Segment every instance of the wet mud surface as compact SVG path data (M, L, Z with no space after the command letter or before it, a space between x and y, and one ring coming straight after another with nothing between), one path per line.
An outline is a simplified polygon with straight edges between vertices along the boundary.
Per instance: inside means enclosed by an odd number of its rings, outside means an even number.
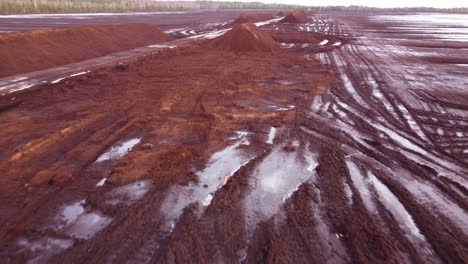
M282 23L279 19L252 29L235 31L240 35L253 33L239 52L230 45L212 45L235 37L208 39L230 26L219 26L181 47L165 48L128 61L91 70L87 73L1 96L0 101L0 200L0 254L7 263L367 263L466 263L468 236L468 168L468 102L466 72L462 62L451 63L447 58L466 55L465 42L422 33L421 27L431 26L432 33L442 26L407 17L333 13L309 15L307 23ZM271 38L277 42L276 47L244 52L250 47L271 46ZM418 28L418 32L401 30L401 20L408 27ZM181 37L173 30L172 37L186 39L194 36ZM424 59L428 52L437 61ZM466 29L466 25L453 25L459 29Z

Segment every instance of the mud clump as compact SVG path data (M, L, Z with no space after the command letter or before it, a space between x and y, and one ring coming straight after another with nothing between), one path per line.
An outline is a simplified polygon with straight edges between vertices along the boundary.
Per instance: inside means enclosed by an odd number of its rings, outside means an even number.
M239 52L270 52L278 49L277 43L267 34L253 24L249 23L245 23L236 26L232 29L223 35L209 42L208 45L210 48L219 50Z
M288 23L294 23L298 24L307 23L307 13L303 11L298 11L300 12L294 12L288 15L283 19L279 22Z
M0 66L0 77L7 76L50 68L98 57L112 53L165 41L171 38L156 26L145 24L127 24L122 25L84 26L80 27L40 30L29 31L4 34L0 35L0 56L2 59Z
M252 23L268 20L273 19L273 14L268 12L260 12L258 13L249 13L243 14L236 19L233 23L235 24Z

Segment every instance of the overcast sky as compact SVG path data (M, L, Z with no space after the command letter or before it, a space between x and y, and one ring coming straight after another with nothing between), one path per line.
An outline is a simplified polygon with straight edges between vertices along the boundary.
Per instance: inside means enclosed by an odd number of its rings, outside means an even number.
M302 5L323 6L330 5L334 6L337 5L341 6L358 5L364 6L385 7L434 7L441 8L464 7L468 7L468 0L234 0L236 1L249 2L254 1L268 3L276 3L297 4ZM229 1L235 1L233 0L226 0Z

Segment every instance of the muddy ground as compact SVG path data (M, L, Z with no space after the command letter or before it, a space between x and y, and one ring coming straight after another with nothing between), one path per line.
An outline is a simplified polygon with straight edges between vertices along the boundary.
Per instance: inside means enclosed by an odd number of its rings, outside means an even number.
M310 15L307 23L282 23L278 21L258 26L278 42L278 48L253 52L234 52L229 49L212 49L214 41L204 35L177 47L166 47L122 63L96 68L86 73L3 95L0 100L0 200L0 254L7 263L385 263L468 263L468 181L468 105L466 65L463 61L452 62L449 58L463 58L468 47L462 36L468 26L455 23L420 22L419 17L335 13ZM189 39L192 25L177 26L166 32L176 38ZM220 24L211 29L216 33L230 28ZM450 37L438 33L441 27Z

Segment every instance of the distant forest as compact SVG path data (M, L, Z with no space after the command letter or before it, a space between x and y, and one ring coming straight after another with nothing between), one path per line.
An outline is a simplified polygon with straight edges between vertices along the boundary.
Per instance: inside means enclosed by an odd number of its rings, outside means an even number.
M388 9L357 6L351 6L347 7L341 6L313 7L308 7L296 5L276 4L267 4L256 2L234 2L212 1L168 1L146 0L0 0L0 14L7 14L30 13L54 13L103 12L129 12L164 11L191 11L213 9L274 9L291 10L308 8L313 10L322 11L357 11L380 12L436 12L459 13L468 13L468 8L439 9L433 8L396 8Z
M211 1L166 1L144 0L0 0L0 13L6 14L23 13L67 13L90 12L129 12L162 11L192 11L208 9L294 9L305 8L297 5L275 4L265 4L257 2L233 2Z

